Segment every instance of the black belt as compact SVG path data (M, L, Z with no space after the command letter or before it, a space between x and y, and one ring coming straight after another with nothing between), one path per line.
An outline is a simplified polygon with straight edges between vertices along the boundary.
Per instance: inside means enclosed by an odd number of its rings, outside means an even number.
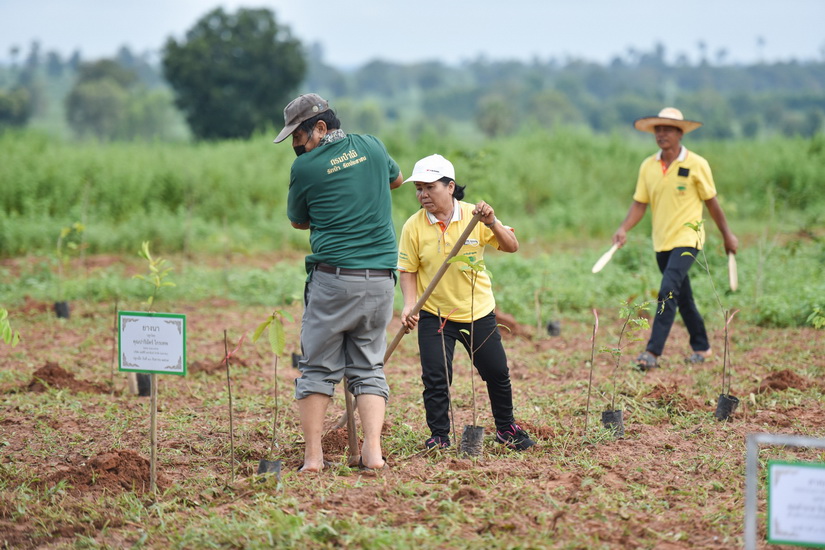
M358 269L340 268L322 263L316 265L315 269L322 272L339 275L356 276L367 278L374 277L392 277L392 270L386 269Z

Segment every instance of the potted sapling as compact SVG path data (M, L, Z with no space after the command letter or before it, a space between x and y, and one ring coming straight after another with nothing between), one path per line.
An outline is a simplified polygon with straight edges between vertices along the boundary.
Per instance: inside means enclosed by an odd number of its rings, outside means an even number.
M611 354L614 360L614 365L611 378L612 394L609 408L602 412L602 425L613 432L617 438L623 437L624 433L623 418L623 411L616 408L616 400L618 384L618 376L623 354L623 350L627 343L643 340L639 333L649 328L648 318L643 314L649 310L651 302L644 302L640 304L633 304L628 301L623 301L620 306L620 319L622 323L618 336L616 347L603 347L599 351ZM594 325L594 340L597 325Z
M69 305L64 296L63 281L63 270L70 260L72 255L82 249L84 245L82 241L83 232L86 226L79 222L75 222L73 225L61 228L56 244L55 252L56 258L56 271L57 289L56 300L53 305L54 311L57 317L61 319L68 319L70 316L70 310Z
M721 392L718 397L716 409L714 415L719 421L728 421L735 411L739 403L739 399L730 393L732 371L730 353L730 324L738 310L731 310L727 308L723 304L713 278L704 247L700 247L701 259L694 257L696 262L702 267L707 274L710 281L711 287L722 317L724 330ZM704 220L700 220L694 223L685 224L697 233L697 248L699 248L700 237ZM684 251L683 255L693 255Z
M459 451L463 454L470 456L477 456L481 453L483 441L484 427L477 425L477 415L475 382L475 350L480 349L489 338L493 336L495 330L486 336L477 347L474 342L475 338L474 321L471 321L469 331L463 328L460 332L468 345L470 351L471 373L472 407L472 425L465 425L459 445ZM458 255L447 261L451 263L463 263L462 271L469 274L471 281L471 297L470 318L474 319L474 306L475 288L478 277L481 273L485 273L492 278L492 274L487 270L483 260L477 260L466 255ZM505 325L497 324L496 328L501 327L510 330Z
M279 479L281 467L281 460L271 460L273 451L277 444L277 428L279 416L278 373L278 366L279 358L284 352L286 339L283 324L284 317L291 322L293 318L288 312L281 310L276 310L257 327L252 338L255 343L266 330L271 350L274 355L274 406L272 432L267 458L260 460L257 472L260 475L275 474Z
M150 251L149 241L144 241L138 255L146 260L148 267L148 273L144 275L137 274L132 277L141 280L150 284L152 288L151 293L143 303L150 312L154 311L153 307L158 294L163 287L173 287L176 285L166 279L173 267L166 267L166 260L159 257L153 257ZM151 375L143 373L134 373L134 375L130 374L129 382L131 392L142 397L151 396Z

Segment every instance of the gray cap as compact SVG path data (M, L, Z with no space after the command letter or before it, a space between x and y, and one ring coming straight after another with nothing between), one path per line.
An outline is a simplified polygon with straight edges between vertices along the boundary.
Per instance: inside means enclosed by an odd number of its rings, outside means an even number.
M325 111L329 110L329 105L327 101L320 96L314 93L310 93L299 96L290 102L284 109L284 114L285 126L274 140L274 144L281 142L294 132L297 127L303 122Z

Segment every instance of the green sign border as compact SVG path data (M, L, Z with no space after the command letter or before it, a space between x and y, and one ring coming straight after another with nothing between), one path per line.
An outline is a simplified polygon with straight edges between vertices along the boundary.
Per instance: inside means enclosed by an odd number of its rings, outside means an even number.
M187 372L187 349L186 340L187 336L186 327L186 315L181 314L146 312L118 311L118 321L117 325L118 335L118 370L121 372L126 372L152 374L168 374L182 376L186 376ZM123 360L122 343L122 316L136 317L181 319L183 323L182 328L183 348L182 352L183 372L175 372L156 370L134 369L124 369L122 365Z
M825 463L811 462L777 461L768 461L767 466L768 475L767 478L767 508L766 512L767 524L767 542L773 544L780 544L816 548L825 548L825 544L809 542L791 541L780 539L776 539L772 537L771 507L771 492L773 471L772 466L776 465L785 466L804 467L818 469L825 469Z

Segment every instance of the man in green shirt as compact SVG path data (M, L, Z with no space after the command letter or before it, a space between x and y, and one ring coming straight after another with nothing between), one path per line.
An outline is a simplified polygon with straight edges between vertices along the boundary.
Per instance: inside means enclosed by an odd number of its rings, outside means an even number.
M293 148L298 156L291 169L287 214L294 228L310 231L311 254L306 257L307 278L301 336L303 357L299 363L301 377L296 380L296 395L306 447L302 471L320 471L325 466L321 442L324 417L337 383L344 379L355 398L364 433L361 466L367 469L385 468L380 439L389 391L383 369L383 358L386 348L386 328L392 316L397 254L396 236L392 221L390 191L404 182L397 163L391 158L382 142L373 136L344 133L328 102L316 94L304 94L293 100L284 110L285 126L274 141L281 142L291 135Z

